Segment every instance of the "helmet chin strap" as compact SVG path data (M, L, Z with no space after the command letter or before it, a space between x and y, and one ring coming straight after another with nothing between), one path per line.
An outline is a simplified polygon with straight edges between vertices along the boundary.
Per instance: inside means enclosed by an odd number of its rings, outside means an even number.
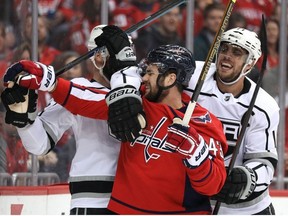
M104 76L103 69L105 67L106 63L106 58L103 57L103 64L100 66L97 65L95 61L94 56L90 58L90 59L95 67L96 68L98 69L101 76L104 77L105 80L109 82L109 80Z
M160 85L159 86L159 81L161 77L164 77L166 72L163 74L159 74L157 78L157 81L156 82L158 87L158 91L156 95L155 96L152 100L155 102L157 102L163 91L164 90L166 90L176 85L176 79L174 83L170 85L165 87Z
M223 81L218 75L218 77L221 83L223 83L225 85L232 85L238 82L242 77L247 75L251 70L252 68L249 70L245 72L244 71L245 67L249 64L245 64L242 68L242 69L237 78L232 81L228 82Z

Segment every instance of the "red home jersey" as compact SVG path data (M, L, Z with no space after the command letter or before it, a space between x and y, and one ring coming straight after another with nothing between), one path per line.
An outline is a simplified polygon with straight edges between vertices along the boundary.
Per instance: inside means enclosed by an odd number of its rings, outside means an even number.
M211 214L211 208L209 200L209 196L213 195L219 192L225 181L226 177L226 171L224 166L223 155L227 149L227 145L220 121L205 109L197 105L189 124L196 129L199 134L204 138L210 150L209 157L198 167L192 169L185 166L182 159L177 153L172 152L165 145L167 133L167 127L172 124L173 118L177 116L183 118L186 107L180 110L176 110L164 104L150 102L146 99L142 97L144 110L146 114L147 125L140 135L133 143L125 142L121 146L116 175L110 202L108 208L114 212L122 214ZM55 100L73 112L88 117L98 118L100 113L107 112L107 108L100 99L102 97L100 92L93 89L81 87L63 80L62 79L53 93ZM105 117L103 113L100 116Z

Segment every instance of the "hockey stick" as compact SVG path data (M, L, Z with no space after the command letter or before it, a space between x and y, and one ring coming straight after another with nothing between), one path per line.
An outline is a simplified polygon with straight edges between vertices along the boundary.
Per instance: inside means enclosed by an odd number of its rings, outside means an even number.
M175 0L168 4L166 5L158 11L142 20L125 31L128 35L129 34L140 29L144 26L150 23L156 19L169 12L173 8L182 4L189 0ZM95 52L101 48L102 47L96 47L85 54L81 56L74 60L55 72L56 76L58 76L70 69L81 62L89 58L94 55Z
M260 74L250 103L247 111L245 114L241 130L235 146L228 168L227 172L227 176L230 174L234 166L236 159L237 156L244 136L244 134L248 125L249 120L252 113L253 108L262 82L263 76L266 70L267 56L267 37L265 23L264 15L262 15L261 33L262 37L260 38L261 42L261 48L263 55L263 61L261 67ZM218 212L221 204L221 202L217 201L214 208L213 213L214 215L219 213Z
M236 0L230 0L227 6L223 17L219 28L214 38L214 40L210 48L203 67L200 75L198 80L193 94L186 110L183 120L183 125L187 127L195 107L196 103L205 79L211 64L218 49L220 45L221 36L225 30L228 23L229 18L233 9L234 3L235 5Z

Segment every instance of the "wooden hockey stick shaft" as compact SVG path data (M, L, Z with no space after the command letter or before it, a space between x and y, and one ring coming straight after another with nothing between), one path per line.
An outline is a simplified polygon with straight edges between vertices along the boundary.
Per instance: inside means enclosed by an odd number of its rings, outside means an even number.
M267 37L265 23L264 15L262 15L262 22L261 26L262 38L260 38L261 42L261 48L263 55L263 61L262 63L260 72L254 92L247 111L245 114L241 130L236 143L230 162L228 167L227 174L228 175L230 174L233 168L243 139L250 117L252 113L253 108L262 82L263 76L266 70L267 56L268 55L267 50ZM214 215L218 214L219 209L221 204L221 202L217 201L214 208L213 213Z
M175 7L180 5L184 3L189 0L173 0L175 1L171 1L170 3L166 5L158 11L147 17L136 24L132 26L125 31L128 35L129 34L140 29L151 22L167 13L172 9ZM85 54L81 56L74 60L55 72L56 76L58 76L62 74L76 65L89 58L94 55L95 52L101 48L102 47L96 47Z
M214 57L217 52L220 45L221 36L225 30L229 20L229 18L233 9L234 3L235 5L236 0L230 0L227 6L220 25L216 34L214 38L214 40L210 48L203 67L200 75L196 85L195 90L192 96L185 113L183 120L183 125L187 127L194 110L195 106L202 87L207 74Z

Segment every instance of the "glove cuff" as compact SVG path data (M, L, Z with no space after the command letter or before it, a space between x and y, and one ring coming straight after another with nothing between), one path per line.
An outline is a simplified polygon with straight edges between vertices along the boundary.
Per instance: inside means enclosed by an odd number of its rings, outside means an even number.
M193 154L190 158L186 159L183 160L185 166L191 169L199 167L208 157L209 155L209 149L202 136L199 135L199 138L200 142L198 146Z
M124 47L120 52L119 50L119 53L115 55L116 59L120 61L130 61L135 62L136 60L136 56L132 48L128 46Z
M108 106L113 103L124 98L131 97L133 97L137 99L142 103L142 99L141 98L140 93L135 87L128 85L127 86L116 88L110 91L106 96L106 102Z
M43 76L39 90L51 92L54 88L56 79L54 69L52 65L47 66L39 62L36 63L38 64L42 67L43 71Z
M255 190L256 184L256 175L254 171L250 168L246 166L238 166L234 167L243 170L244 171L247 177L247 183L242 195L241 195L240 199L245 199L249 197L253 192Z

